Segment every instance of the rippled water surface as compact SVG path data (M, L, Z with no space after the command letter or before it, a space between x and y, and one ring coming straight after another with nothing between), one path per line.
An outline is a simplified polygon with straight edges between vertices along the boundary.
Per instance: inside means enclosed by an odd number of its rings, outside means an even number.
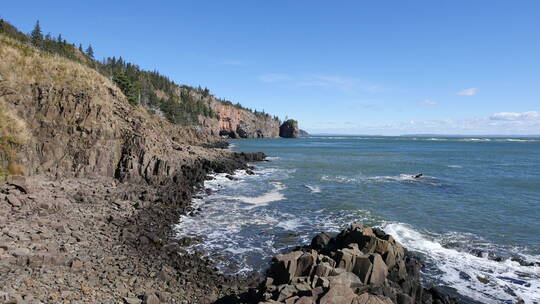
M300 139L267 139L231 141L234 150L250 152L261 151L269 155L269 162L256 163L256 176L237 171L236 180L230 180L222 174L204 184L213 192L195 200L193 205L201 211L182 218L177 227L179 236L200 236L203 241L191 249L203 248L211 254L224 272L233 273L266 269L270 256L302 243L307 243L315 233L322 231L338 231L353 221L379 226L394 236L408 248L427 259L424 274L426 284L440 283L455 287L461 293L484 303L514 303L519 297L527 303L540 302L540 267L521 265L510 258L531 262L540 262L540 139L528 138L323 137L312 136ZM503 258L497 261L487 256ZM419 178L413 176L418 173L424 174Z

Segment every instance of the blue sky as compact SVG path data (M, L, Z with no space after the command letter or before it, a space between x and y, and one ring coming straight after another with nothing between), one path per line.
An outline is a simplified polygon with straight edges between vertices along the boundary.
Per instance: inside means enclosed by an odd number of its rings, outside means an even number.
M156 69L181 84L206 86L217 96L280 116L298 119L302 128L315 133L380 134L393 135L410 133L473 134L540 134L540 1L291 1L5 1L0 10L0 16L28 33L38 18L45 32L60 33L69 41L93 45L97 58L120 55L146 69Z

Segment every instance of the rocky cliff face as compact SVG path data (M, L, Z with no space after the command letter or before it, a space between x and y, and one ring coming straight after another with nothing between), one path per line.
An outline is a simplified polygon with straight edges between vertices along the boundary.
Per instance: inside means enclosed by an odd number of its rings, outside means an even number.
M25 131L24 145L11 144L14 151L11 162L20 166L21 173L29 175L42 174L60 177L104 176L115 177L125 181L143 181L163 187L174 185L185 189L186 180L194 174L188 170L198 167L203 175L212 160L238 158L239 165L243 156L225 151L218 152L197 146L215 139L209 134L193 128L172 124L159 116L148 113L144 108L131 106L121 92L111 81L94 70L64 58L51 56L0 34L0 81L0 108L3 114L9 113L11 120L19 122ZM7 164L8 157L0 152L4 168Z
M227 138L274 138L279 136L279 121L270 116L255 113L215 100L211 100L211 108L217 113L218 118L201 117L200 121L203 128L207 133L214 136L218 135Z

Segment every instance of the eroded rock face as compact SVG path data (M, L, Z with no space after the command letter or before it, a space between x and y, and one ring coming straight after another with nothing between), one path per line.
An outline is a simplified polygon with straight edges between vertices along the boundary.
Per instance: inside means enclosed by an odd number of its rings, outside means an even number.
M298 122L295 120L290 119L284 122L283 122L279 129L279 136L285 138L296 138L300 137L300 131L298 126Z
M216 100L211 100L210 104L212 108L217 114L218 118L199 117L199 121L207 133L213 136L220 136L226 138L275 138L279 136L279 122L271 116L260 114L258 115L252 112L230 105L222 103Z
M372 304L407 303L432 303L435 299L441 303L458 303L449 297L443 299L432 290L423 289L420 283L420 263L415 259L408 257L403 246L382 230L354 224L334 237L325 233L317 234L310 245L289 253L275 256L268 271L266 280L259 288L259 300L263 303L290 303L294 304L307 303Z

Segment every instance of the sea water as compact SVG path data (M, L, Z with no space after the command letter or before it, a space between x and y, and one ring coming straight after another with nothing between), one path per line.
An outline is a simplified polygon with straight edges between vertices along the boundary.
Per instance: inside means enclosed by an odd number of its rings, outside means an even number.
M204 249L224 273L248 273L252 271L264 271L272 256L301 244L308 244L315 234L322 231L338 232L354 221L380 227L393 236L414 254L424 259L423 280L425 285L441 284L453 287L460 293L483 303L514 303L518 298L528 303L540 302L540 266L521 266L515 259L530 262L540 262L540 139L536 138L322 136L312 136L299 139L274 139L234 140L234 150L249 152L261 151L267 153L269 162L255 163L256 175L249 175L244 171L236 172L234 181L221 174L216 174L205 185L210 191L194 201L194 207L201 211L182 217L177 227L178 237L200 237L203 241L192 246L191 250Z

